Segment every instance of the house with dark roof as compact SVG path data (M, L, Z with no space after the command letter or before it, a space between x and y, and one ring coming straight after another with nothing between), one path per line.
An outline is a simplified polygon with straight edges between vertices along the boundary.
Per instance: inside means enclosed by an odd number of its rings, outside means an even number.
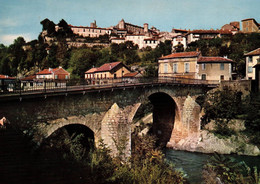
M256 77L256 68L254 66L258 64L259 64L260 60L260 48L258 48L256 49L245 54L244 54L246 61L246 74L245 78L248 79L254 80L256 79L255 75Z
M110 63L106 63L101 66L97 68L92 68L86 71L85 74L85 79L91 80L92 82L95 81L94 83L98 82L99 83L104 83L109 81L109 79L116 79L121 78L126 74L131 72L131 70L125 65L121 62L114 62Z
M169 55L161 57L158 60L159 67L158 72L158 77L177 77L193 79L212 80L219 80L217 81L226 80L230 80L232 77L232 66L233 60L222 57L206 57L202 56L200 52L181 52L179 53L173 53Z

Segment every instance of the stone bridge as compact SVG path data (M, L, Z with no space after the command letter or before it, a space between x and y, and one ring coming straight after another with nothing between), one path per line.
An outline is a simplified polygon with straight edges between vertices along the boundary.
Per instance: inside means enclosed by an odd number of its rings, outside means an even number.
M123 139L126 140L126 151L127 155L131 155L131 124L136 113L140 107L150 101L153 106L153 133L156 134L161 142L168 146L172 146L190 134L200 131L200 106L196 103L196 99L207 92L210 88L205 85L195 85L157 84L159 85L142 86L129 88L111 89L87 92L78 92L66 94L55 94L46 96L42 95L32 95L21 100L15 99L1 99L0 104L0 117L6 117L10 123L17 127L25 133L32 136L39 144L59 129L63 127L72 126L76 124L84 126L91 130L96 144L102 138L115 155L117 152L116 143Z

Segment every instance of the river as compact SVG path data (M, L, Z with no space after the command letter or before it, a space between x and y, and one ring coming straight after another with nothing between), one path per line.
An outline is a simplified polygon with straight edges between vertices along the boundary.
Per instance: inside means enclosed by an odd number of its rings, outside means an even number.
M202 170L203 166L210 157L211 155L212 154L192 153L194 152L179 151L170 149L166 149L164 150L165 152L166 158L169 162L174 163L175 167L179 169L183 170L184 173L188 175L188 178L191 183L192 184L197 184L202 182L202 177L201 179L202 174ZM260 169L260 156L256 157L249 156L231 155L225 155L230 157L231 156L237 160L240 161L244 161L247 165L251 167L256 166Z

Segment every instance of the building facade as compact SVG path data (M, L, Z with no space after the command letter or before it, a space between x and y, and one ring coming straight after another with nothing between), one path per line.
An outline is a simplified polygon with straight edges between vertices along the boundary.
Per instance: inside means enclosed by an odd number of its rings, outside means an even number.
M101 66L98 68L92 68L85 72L85 79L86 79L90 80L96 84L97 83L106 83L110 82L110 79L116 79L121 78L126 74L131 72L129 68L121 62L115 62L111 63L106 63Z
M176 77L192 79L211 80L215 80L219 81L224 80L231 80L231 71L232 67L231 64L233 61L229 59L221 57L203 57L200 52L181 52L179 53L175 53L159 58L158 63L159 63L158 76L161 77Z
M248 18L250 19L246 19L242 20L242 32L246 33L259 32L260 32L260 24L253 18Z
M70 73L66 71L66 70L61 67L57 67L59 68L53 68L45 69L37 73L36 74L36 79L50 79L61 80L65 80L70 79Z
M246 79L253 80L255 80L256 71L254 67L254 66L260 62L260 48L256 49L248 53L247 53L244 55L246 60Z

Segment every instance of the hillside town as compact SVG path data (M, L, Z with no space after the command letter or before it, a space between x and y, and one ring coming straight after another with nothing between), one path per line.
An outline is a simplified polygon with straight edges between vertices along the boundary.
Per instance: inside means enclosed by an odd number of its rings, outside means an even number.
M107 48L114 45L131 44L141 51L157 50L161 43L169 43L170 47L170 52L159 57L153 58L156 60L155 67L158 71L156 76L161 77L173 77L205 80L214 81L230 81L238 79L249 80L255 81L253 86L254 90L260 90L259 69L260 48L246 51L240 60L244 60L243 70L244 76L237 74L237 61L235 61L225 55L214 55L206 53L204 57L198 47L193 52L191 46L199 41L206 41L229 38L229 39L237 35L260 34L260 24L253 18L241 20L241 23L237 21L224 25L219 29L215 30L211 29L207 30L195 30L179 29L173 28L171 32L162 32L153 26L149 29L149 24L145 23L141 26L128 23L123 19L119 21L117 25L106 28L98 27L96 21L90 23L90 26L76 26L68 24L62 19L59 24L55 24L48 19L42 20L43 29L39 38L41 38L48 56L52 47L56 45L65 44L65 51L69 49L92 48L98 47L103 48ZM90 68L83 68L85 74L80 75L87 80L89 84L105 84L107 79L125 78L144 77L146 72L147 66L140 67L138 62L133 61L136 65L122 61L114 61L106 60L102 66L97 66ZM11 89L9 82L20 78L23 88L28 88L36 86L44 86L38 81L49 80L66 80L70 79L70 73L60 66L55 66L58 68L53 68L51 63L48 68L40 68L32 73L30 72L24 75L10 76L2 74L0 79L2 90ZM30 43L24 43L22 47L24 51L29 51L33 49ZM64 36L62 41L58 38L60 33Z
M99 27L96 20L85 26L69 24L62 18L58 24L46 18L40 22L41 28L37 39L26 42L23 37L18 37L8 46L0 44L0 136L0 147L4 150L0 156L0 167L6 176L2 177L6 183L115 183L159 183L206 184L239 183L259 184L260 174L257 167L260 162L260 92L260 25L254 17L227 23L217 29L207 29L173 28L169 31L163 31L145 22L141 25L136 25L121 19L115 26ZM180 166L175 165L181 159ZM21 173L17 172L17 164ZM192 160L187 165L186 160Z

